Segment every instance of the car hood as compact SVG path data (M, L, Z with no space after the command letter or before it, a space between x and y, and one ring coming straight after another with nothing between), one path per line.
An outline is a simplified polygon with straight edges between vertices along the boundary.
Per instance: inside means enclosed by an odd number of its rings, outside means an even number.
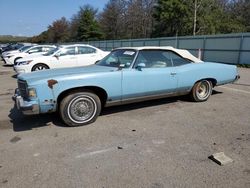
M34 72L22 74L20 74L17 79L26 80L28 84L35 84L34 82L38 81L54 79L61 80L65 80L69 79L73 77L75 78L76 77L82 78L92 74L109 72L117 70L119 68L113 67L102 66L96 65L89 65L91 66L78 67L70 68L66 68L52 69Z
M10 55L21 52L18 50L11 50L13 51L4 52L3 55Z
M44 56L41 54L29 54L23 58L17 60L17 62L21 62L25 61L34 60L32 61L38 60L43 61L43 60L47 61L51 59L51 56Z

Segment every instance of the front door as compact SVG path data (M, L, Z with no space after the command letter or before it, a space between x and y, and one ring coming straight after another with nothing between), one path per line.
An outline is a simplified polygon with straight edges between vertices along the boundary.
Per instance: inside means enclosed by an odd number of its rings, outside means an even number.
M168 51L158 50L144 50L140 51L132 69L125 69L122 71L123 75L122 84L122 95L123 100L136 98L141 97L168 94L174 93L176 91L177 83L177 79L175 69L172 65L172 61L169 55Z
M77 57L75 51L75 47L65 47L67 48L62 48L60 52L54 57L53 62L54 68L58 68L73 67L77 66Z

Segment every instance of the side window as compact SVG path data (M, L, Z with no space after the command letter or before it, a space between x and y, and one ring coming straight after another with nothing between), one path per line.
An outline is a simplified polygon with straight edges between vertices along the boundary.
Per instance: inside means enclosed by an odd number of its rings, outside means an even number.
M59 53L60 56L73 55L75 55L75 47L69 47L67 48L63 48Z
M171 67L172 65L172 63L169 55L168 52L161 50L142 50L144 51L140 51L136 60L134 67L141 63L145 64L145 68L160 68Z
M42 52L42 47L35 47L27 51L29 54L35 53Z
M125 50L118 50L114 51L108 55L98 63L96 64L101 65L113 67L120 67L118 66L123 65L125 69L126 68L130 67L130 66L132 63L136 54L136 51L134 50L129 50L123 49Z
M96 53L96 49L89 47L78 46L78 54L87 54Z
M180 56L172 52L168 52L170 53L171 60L172 58L173 66L179 66L191 63L192 62L188 60L183 58Z
M47 47L43 47L42 51L45 52L47 52L55 48L51 47L45 46Z

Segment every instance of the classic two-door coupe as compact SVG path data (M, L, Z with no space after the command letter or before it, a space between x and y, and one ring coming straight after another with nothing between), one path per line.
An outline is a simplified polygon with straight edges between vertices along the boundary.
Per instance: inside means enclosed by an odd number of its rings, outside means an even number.
M119 48L114 50L106 57L94 65L83 67L41 71L18 75L18 88L15 95L17 107L25 114L33 114L46 113L58 111L63 121L69 126L78 126L88 124L94 122L100 113L102 108L106 106L116 105L157 98L161 98L169 96L190 94L191 98L195 101L199 102L206 101L211 94L214 86L221 85L233 82L239 78L236 66L217 63L204 62L196 58L186 50L182 50L171 47L136 47L132 48Z

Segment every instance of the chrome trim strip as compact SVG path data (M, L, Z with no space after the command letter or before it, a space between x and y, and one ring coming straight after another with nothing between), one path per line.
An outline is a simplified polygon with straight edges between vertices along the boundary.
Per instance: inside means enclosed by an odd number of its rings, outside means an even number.
M189 93L191 91L187 90L189 91L176 92L160 94L156 95L152 95L139 97L125 99L121 100L109 101L106 102L105 107L107 107L119 105L134 103L141 102L145 101L158 99L170 97L185 95Z

